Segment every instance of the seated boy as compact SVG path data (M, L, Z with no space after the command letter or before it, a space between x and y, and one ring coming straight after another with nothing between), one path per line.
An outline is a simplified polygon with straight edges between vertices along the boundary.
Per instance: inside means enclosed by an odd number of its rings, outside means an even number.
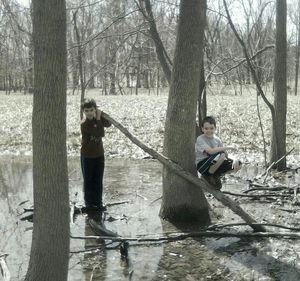
M231 147L224 147L221 140L215 135L216 129L216 122L213 116L206 116L202 121L201 129L203 134L198 137L195 145L196 159L197 171L211 184L216 188L220 190L222 186L220 178L221 175L232 171L237 172L241 167L241 162L237 160L228 159L227 150L235 148Z

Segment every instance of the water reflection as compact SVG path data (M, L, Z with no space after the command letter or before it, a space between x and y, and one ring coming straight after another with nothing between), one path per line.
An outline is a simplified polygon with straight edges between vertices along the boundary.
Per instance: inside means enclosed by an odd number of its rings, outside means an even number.
M25 229L26 224L18 220L18 215L22 212L23 208L19 205L22 201L30 199L32 196L31 163L25 160L20 162L16 162L12 159L4 158L0 162L0 237L1 235L0 244L0 254L4 253L8 254L6 261L12 276L12 280L21 280L21 277L25 275L28 258L28 242L31 241L31 232Z
M129 203L109 206L103 224L109 229L124 237L135 237L135 235L162 232L160 219L158 215L160 202L150 204L161 195L160 165L153 161L117 160L108 160L106 167L104 197L107 203L129 201ZM9 254L6 261L12 276L12 281L23 279L26 273L30 250L32 222L20 221L20 216L23 212L23 208L30 208L33 201L32 194L32 165L30 159L2 159L0 166L0 252ZM94 240L71 239L71 250L69 268L69 281L104 280L151 280L157 269L157 265L162 253L162 246L129 246L127 258L121 256L118 244ZM83 202L82 189L82 181L79 163L79 159L69 159L70 193L71 200L80 206ZM75 236L95 235L87 220L92 218L82 214L77 216L71 224L71 233ZM97 251L83 252L91 247L98 247ZM20 207L19 204L24 201L28 201ZM92 217L96 220L101 218Z
M206 239L189 239L170 243L151 245L141 245L130 241L127 257L121 255L119 243L107 241L75 239L71 239L71 249L69 269L69 281L106 280L110 281L127 280L265 280L300 280L299 267L300 261L297 254L300 250L300 245L298 241L282 240L243 241L239 239L232 238ZM154 201L161 196L161 165L153 161L113 159L106 162L104 199L106 203L123 202L122 204L109 206L104 219L96 214L92 217L84 214L79 214L71 224L71 233L75 236L96 235L88 222L91 218L104 224L106 228L124 237L135 237L145 234L159 234L170 231L179 231L174 226L160 220L158 216L160 205L160 200ZM12 281L22 280L26 273L31 241L31 223L19 219L24 207L31 207L32 197L32 169L30 159L1 159L0 165L0 254L9 254L6 260L12 276ZM79 159L69 159L70 195L72 200L79 206L83 203L82 188L82 181L79 163ZM278 218L278 208L269 208L267 213L264 206L251 202L242 202L244 207L256 218L265 219ZM241 221L229 210L221 206L210 197L210 204L224 221ZM236 182L226 182L223 190L239 191L247 186L245 181L256 174L248 169L243 186ZM300 219L297 213L290 218L288 213L284 218L285 222ZM19 206L20 202L27 201L24 205ZM98 249L86 252L92 248Z

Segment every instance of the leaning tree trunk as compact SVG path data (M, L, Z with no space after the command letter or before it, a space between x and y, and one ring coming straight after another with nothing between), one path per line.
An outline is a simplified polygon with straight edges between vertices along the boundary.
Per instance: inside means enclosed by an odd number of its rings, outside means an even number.
M177 163L185 169L195 175L196 171L194 161L195 126L197 102L200 74L200 64L203 54L203 42L206 12L206 0L181 0L180 7L180 11L174 60L168 104L165 128L164 145L164 154L173 161ZM160 215L164 218L174 222L183 222L196 221L202 224L206 224L210 222L208 211L208 205L202 190L196 188L188 182L175 174L169 168L164 168L163 179L163 197Z
M35 281L39 280L48 281L66 281L68 274L69 242L69 209L66 143L66 15L65 1L48 0L48 1L33 0L33 34L34 56L34 75L35 79L32 122L33 156L33 178L34 200L34 221L29 265L25 281Z
M286 125L287 103L287 77L286 73L287 53L286 28L286 17L287 13L286 4L286 0L276 0L276 48L274 80L274 84L275 92L274 98L275 120L273 120L272 134L271 157L270 156L271 162L275 162L279 159L286 154ZM277 167L280 171L286 168L286 159L285 157L278 163Z

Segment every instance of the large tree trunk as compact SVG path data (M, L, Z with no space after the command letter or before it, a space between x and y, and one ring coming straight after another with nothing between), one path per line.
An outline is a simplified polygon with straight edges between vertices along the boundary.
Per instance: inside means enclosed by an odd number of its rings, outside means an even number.
M287 13L286 4L286 0L276 0L276 49L275 66L274 81L275 93L274 98L275 120L273 120L271 154L270 159L272 163L276 161L286 154L286 124L287 102L287 83L286 72L287 52L286 29L286 17ZM286 169L286 158L284 157L278 164L277 168L280 170Z
M297 95L298 88L298 84L299 68L300 50L300 0L298 3L298 13L296 29L297 31L297 44L296 48L295 63L295 85L294 94Z
M164 145L164 154L173 161L176 162L186 170L196 175L194 159L195 127L197 100L199 88L200 76L200 64L203 54L203 40L206 12L206 0L181 0L176 45L169 97L165 128ZM164 167L163 180L163 199L160 213L162 217L174 222L185 222L196 221L202 224L206 224L210 222L208 211L208 205L202 190L194 188L190 183L178 176L168 169Z
M66 14L65 1L50 0L46 1L33 0L33 18L34 74L35 80L32 123L33 155L33 177L34 199L34 221L30 259L25 281L35 281L39 280L48 281L66 281L68 273L69 243L69 207L66 141Z

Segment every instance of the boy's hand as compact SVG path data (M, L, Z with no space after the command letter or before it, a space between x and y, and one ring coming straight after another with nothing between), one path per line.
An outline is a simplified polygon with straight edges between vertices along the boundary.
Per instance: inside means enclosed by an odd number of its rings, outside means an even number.
M102 111L99 109L97 109L96 112L96 119L99 120L101 119L101 115Z
M239 171L241 169L241 165L239 160L237 159L236 158L233 162L232 166L234 171L235 172Z

